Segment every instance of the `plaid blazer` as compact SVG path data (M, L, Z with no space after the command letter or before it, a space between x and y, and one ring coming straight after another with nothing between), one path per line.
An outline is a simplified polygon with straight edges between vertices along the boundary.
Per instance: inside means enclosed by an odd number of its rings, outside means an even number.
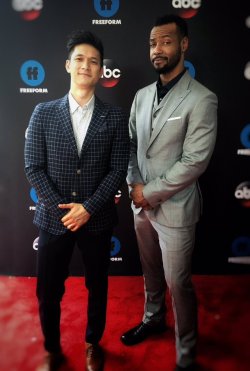
M129 138L127 117L120 108L112 106L95 97L95 105L93 115L82 148L80 158L78 154L71 121L68 99L68 94L62 98L57 100L38 104L35 108L30 120L25 141L25 170L27 178L31 185L36 191L38 198L34 219L34 224L40 228L56 235L63 234L67 230L60 220L66 212L58 208L58 203L82 203L86 210L91 214L91 218L84 227L93 232L100 232L112 228L117 221L117 215L115 207L114 196L126 177L129 154Z

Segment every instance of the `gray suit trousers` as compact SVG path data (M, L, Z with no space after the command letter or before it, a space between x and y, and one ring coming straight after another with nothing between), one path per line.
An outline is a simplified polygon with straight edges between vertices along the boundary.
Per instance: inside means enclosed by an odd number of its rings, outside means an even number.
M176 347L177 364L185 368L194 361L196 351L197 333L197 303L195 291L191 279L191 261L195 237L195 224L187 227L167 227L149 219L147 211L142 211L138 214L134 214L135 222L135 228L144 278L145 292L145 308L143 320L146 323L153 322L165 321L166 305L165 297L167 286L171 294L175 325Z

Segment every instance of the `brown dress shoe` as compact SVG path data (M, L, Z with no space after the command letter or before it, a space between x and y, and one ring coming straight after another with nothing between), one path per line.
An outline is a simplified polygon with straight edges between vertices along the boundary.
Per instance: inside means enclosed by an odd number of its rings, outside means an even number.
M89 371L101 371L103 370L104 362L104 356L103 352L101 348L97 343L96 345L94 344L86 343L86 370Z
M38 371L56 371L60 370L62 366L66 363L66 359L63 353L59 352L55 353L51 352L49 352L44 359L43 363L35 370Z

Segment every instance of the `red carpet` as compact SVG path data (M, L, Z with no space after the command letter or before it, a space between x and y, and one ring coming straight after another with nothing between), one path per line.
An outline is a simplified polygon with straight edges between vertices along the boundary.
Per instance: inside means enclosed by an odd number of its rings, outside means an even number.
M249 298L250 280L250 275L236 275L234 276L194 276L194 282L197 289L199 304L199 319L200 337L198 350L198 361L203 371L248 371L250 367L250 302ZM173 323L172 311L168 312L167 320L170 329L163 335L157 335L137 346L127 347L122 344L119 339L122 333L139 322L143 312L144 298L142 277L121 277L111 276L109 280L109 299L107 325L102 344L106 353L106 360L105 371L160 371L173 370L175 362ZM35 296L35 278L19 277L0 277L0 371L33 371L42 359L43 355L42 337L37 312L37 304ZM64 350L69 359L71 370L78 371L84 370L84 354L83 337L86 320L86 291L83 286L84 278L70 277L67 282L66 292L62 305L62 342ZM171 299L167 298L168 304Z

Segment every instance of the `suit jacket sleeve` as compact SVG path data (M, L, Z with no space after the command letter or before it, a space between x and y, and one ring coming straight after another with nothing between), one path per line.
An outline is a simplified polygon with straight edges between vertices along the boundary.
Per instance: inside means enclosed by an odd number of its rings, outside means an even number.
M143 184L144 182L141 175L138 164L137 155L137 140L136 119L136 111L137 99L137 95L136 93L131 109L129 123L130 145L130 157L128 169L127 179L127 183L130 184L141 183Z
M25 160L25 170L27 178L30 182L31 186L35 188L38 197L41 201L57 218L61 218L65 213L65 211L58 208L58 204L68 202L58 192L58 191L47 174L46 169L46 148L43 118L43 113L42 104L36 105L36 107L31 117L26 135L24 154Z

